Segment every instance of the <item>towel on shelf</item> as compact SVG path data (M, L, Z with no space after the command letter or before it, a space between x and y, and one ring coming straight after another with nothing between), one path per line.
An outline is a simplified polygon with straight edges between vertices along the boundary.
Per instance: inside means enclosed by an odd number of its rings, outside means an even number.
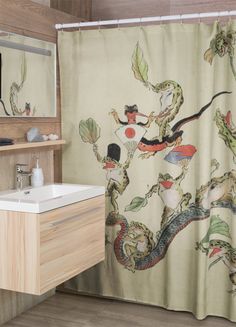
M14 143L13 139L7 138L0 138L0 146L9 145L15 144Z

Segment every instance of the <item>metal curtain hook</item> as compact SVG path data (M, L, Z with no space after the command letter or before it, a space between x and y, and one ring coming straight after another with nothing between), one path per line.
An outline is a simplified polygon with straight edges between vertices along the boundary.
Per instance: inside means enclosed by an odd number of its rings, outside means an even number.
M181 13L180 16L181 24L183 24L183 15Z
M162 25L162 17L161 15L159 19L160 21L160 25Z
M199 24L201 24L201 14L199 12L199 18L198 16L199 20Z
M117 26L120 31L120 20L118 18L117 22Z

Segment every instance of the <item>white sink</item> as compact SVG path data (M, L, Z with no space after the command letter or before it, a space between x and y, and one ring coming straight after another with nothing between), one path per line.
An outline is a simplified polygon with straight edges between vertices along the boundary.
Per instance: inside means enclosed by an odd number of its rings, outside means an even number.
M101 195L105 193L105 188L102 186L85 185L75 184L66 184L53 184L45 185L41 187L33 188L28 188L21 191L12 190L0 192L0 210L16 211L23 212L39 213L47 211L81 201Z

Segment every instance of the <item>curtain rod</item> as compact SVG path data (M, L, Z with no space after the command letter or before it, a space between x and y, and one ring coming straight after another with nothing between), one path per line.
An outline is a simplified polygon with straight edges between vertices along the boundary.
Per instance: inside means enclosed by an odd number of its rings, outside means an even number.
M214 17L218 18L223 17L227 17L236 16L236 11L222 11L218 12L212 12L200 13L186 14L176 15L162 16L148 17L136 18L124 19L108 20L94 21L74 23L58 24L54 25L57 30L62 29L72 28L91 27L101 26L116 25L120 26L120 25L137 23L139 24L149 22L159 22L177 20L184 21L182 20L195 19L200 19Z

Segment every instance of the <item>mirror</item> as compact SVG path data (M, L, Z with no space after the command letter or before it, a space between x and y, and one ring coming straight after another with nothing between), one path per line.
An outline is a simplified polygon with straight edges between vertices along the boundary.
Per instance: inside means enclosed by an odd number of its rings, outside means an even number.
M0 31L0 117L56 117L56 45L53 43L19 35Z

